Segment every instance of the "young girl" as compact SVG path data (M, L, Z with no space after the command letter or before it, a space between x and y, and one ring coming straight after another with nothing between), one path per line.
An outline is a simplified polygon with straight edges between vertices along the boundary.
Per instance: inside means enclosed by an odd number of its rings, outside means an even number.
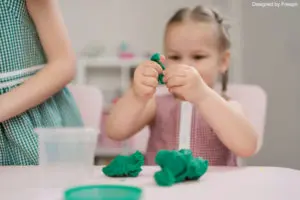
M150 61L141 64L135 71L133 86L114 107L107 122L107 135L116 140L123 140L130 137L148 124L151 131L146 154L146 164L153 164L156 153L161 149L178 149L179 116L180 112L180 99L188 101L194 105L192 123L191 146L194 156L200 156L208 160L211 165L237 165L236 156L247 157L255 154L258 141L258 135L245 117L239 104L222 97L213 90L219 73L223 74L226 81L230 55L230 43L219 15L210 9L199 6L192 10L185 8L180 10L171 18L166 27L164 42L166 61L166 70L162 72L160 66ZM160 73L164 73L164 82L172 95L154 96L158 83L157 78ZM226 89L226 84L223 84L223 93Z
M39 127L51 127L82 126L81 118L69 91L63 87L73 79L75 72L75 59L56 1L46 0L7 0L0 2L0 33L1 37L0 42L0 165L34 165L38 164L38 145L37 136L34 132L34 128Z

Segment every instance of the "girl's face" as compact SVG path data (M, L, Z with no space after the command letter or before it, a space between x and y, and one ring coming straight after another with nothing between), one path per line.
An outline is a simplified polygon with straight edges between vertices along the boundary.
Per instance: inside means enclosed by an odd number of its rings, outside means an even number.
M189 21L181 23L176 23L169 25L166 31L165 40L164 42L166 59L166 66L173 64L184 64L192 66L196 68L199 73L208 86L213 87L219 73L224 73L228 67L228 63L230 55L228 51L224 52L220 52L218 37L218 27L212 23L204 23L198 22Z

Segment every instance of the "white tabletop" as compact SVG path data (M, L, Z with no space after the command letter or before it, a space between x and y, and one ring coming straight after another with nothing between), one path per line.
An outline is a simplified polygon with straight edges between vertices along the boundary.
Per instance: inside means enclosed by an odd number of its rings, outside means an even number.
M157 186L154 181L153 176L154 172L160 169L157 167L145 167L138 178L110 178L103 175L101 171L101 167L94 167L89 174L81 173L70 168L61 169L57 171L48 169L49 170L42 169L38 167L0 167L0 193L1 199L10 200L62 200L63 191L67 188L72 186L86 184L122 184L143 187L143 200L166 199L171 199L175 200L184 199L194 200L192 199L215 200L220 199L227 200L300 200L300 171L291 169L270 167L251 167L239 168L217 167L210 167L208 172L198 181L179 184L166 188Z

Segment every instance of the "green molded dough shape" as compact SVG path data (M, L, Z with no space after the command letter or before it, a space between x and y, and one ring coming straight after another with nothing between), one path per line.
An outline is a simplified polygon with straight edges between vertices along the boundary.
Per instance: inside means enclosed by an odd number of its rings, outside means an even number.
M151 61L153 61L159 64L163 70L165 70L165 66L164 65L161 61L161 55L158 53L156 53L151 56ZM163 80L164 76L163 74L159 74L158 81L160 84L165 84Z
M113 177L137 177L142 170L142 168L141 168L144 164L144 157L142 153L138 151L136 151L136 152L128 156L120 155L116 156L107 166L102 169L102 171L106 176Z
M185 149L180 150L160 150L156 156L155 161L162 169L154 174L154 178L156 182L159 186L171 186L176 183L191 180L197 180L207 172L208 166L208 161L203 159L200 157L193 157L191 150Z

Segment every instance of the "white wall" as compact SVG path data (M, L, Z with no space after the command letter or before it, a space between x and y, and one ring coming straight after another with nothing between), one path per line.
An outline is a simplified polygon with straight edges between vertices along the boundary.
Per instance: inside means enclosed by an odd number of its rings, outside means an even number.
M107 53L114 55L117 47L123 39L130 44L137 53L150 50L155 51L161 50L162 45L161 44L164 26L169 17L180 7L189 6L194 6L199 4L199 0L154 0L150 1L146 0L61 0L61 6L66 24L68 27L72 41L76 50L79 51L87 44L93 41L97 41L107 47ZM221 10L225 12L229 9L227 9L219 3L226 1L215 1L224 8ZM207 4L214 1L202 0L202 2Z
M293 8L259 8L251 6L251 1L243 1L243 36L244 40L243 59L243 75L245 82L259 84L267 91L269 97L266 128L264 145L261 152L254 158L247 162L252 165L268 165L283 166L300 169L300 108L299 104L300 100L300 36L300 28L299 24L300 14L300 1L298 0L299 7Z

